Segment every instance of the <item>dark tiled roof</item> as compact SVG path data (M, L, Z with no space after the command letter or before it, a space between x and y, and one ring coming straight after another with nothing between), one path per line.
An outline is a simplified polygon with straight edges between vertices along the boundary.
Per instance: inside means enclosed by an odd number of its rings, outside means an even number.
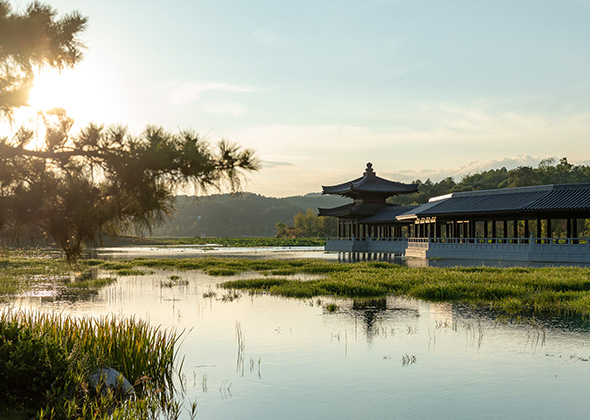
M361 218L374 215L384 208L383 204L354 203L332 208L327 209L323 208L318 208L319 216L323 216L344 217L348 216L351 217Z
M558 185L548 185L490 190L452 193L448 195L434 198L429 202L399 216L400 219L411 218L416 216L423 217L455 214L460 215L506 213L527 213L573 211L590 211L590 184L560 184Z
M379 223L390 222L400 215L410 211L418 207L418 205L405 205L403 206L395 205L384 208L376 214L368 217L361 220L362 223Z
M322 186L323 194L337 194L349 197L353 197L361 193L375 193L388 196L400 194L412 193L417 191L417 184L406 184L387 180L379 177L373 172L372 165L369 163L366 171L363 176L348 182L332 186Z

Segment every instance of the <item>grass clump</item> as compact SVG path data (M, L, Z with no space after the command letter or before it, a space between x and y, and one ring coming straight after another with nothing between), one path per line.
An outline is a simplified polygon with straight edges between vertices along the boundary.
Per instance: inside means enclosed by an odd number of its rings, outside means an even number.
M5 300L37 290L48 289L56 292L58 298L73 300L95 296L99 289L115 281L115 277L100 277L95 260L89 260L74 267L59 259L34 258L8 257L0 260L0 300Z
M0 405L17 407L27 418L33 410L36 418L75 419L94 419L107 418L122 402L121 395L111 392L101 392L92 388L88 382L89 375L102 367L111 367L118 371L135 386L135 398L126 402L124 406L134 410L144 407L144 415L149 415L147 402L159 401L159 411L164 407L173 407L173 374L177 356L179 334L151 327L144 321L134 319L118 320L114 318L78 319L51 314L5 311L0 316L0 370L3 380L0 384Z

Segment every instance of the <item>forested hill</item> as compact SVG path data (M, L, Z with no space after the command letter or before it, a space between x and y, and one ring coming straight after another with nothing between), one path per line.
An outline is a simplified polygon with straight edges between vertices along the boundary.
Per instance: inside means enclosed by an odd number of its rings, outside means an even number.
M335 196L322 195L318 193L282 198L271 198L249 193L240 194L223 194L204 197L182 196L177 197L175 204L177 211L175 216L163 225L153 230L152 235L158 237L165 236L184 237L205 236L228 237L245 237L249 236L274 237L277 233L276 223L282 222L288 225L293 225L295 215L300 212L305 214L309 208L316 212L319 207L334 207L348 203L351 200Z
M429 178L424 182L417 180L412 182L418 184L418 193L396 197L392 201L397 204L404 204L425 203L430 198L454 192L504 188L538 185L574 183L590 183L590 166L570 164L565 157L557 162L553 159L544 159L535 167L524 166L509 170L505 168L490 170L465 176L457 184L451 176L433 184Z

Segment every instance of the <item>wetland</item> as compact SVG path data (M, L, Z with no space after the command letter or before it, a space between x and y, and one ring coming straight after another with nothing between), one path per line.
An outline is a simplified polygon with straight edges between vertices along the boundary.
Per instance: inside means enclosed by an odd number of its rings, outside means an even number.
M191 403L196 402L200 419L260 418L411 419L434 418L584 418L590 406L585 394L590 384L590 327L589 316L590 270L585 268L433 268L408 268L380 262L344 264L319 259L181 258L145 258L129 260L85 260L70 274L61 261L38 258L3 258L3 272L14 280L2 291L4 309L30 311L84 319L107 317L141 320L158 329L180 332L175 379L178 397L184 405L178 418L191 419Z

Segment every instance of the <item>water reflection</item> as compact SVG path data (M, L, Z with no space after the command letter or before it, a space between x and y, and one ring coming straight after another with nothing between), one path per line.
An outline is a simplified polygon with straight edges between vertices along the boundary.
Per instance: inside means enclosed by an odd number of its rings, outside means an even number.
M299 300L228 292L216 287L220 279L195 272L162 271L150 275L123 277L88 301L67 303L22 296L14 305L82 316L118 315L122 317L134 316L149 320L152 324L187 331L183 342L184 364L182 380L190 400L197 400L200 418L210 419L275 418L285 419L318 418L356 419L399 418L405 419L446 418L458 419L537 418L585 418L590 407L586 394L590 380L590 333L585 320L523 317L517 320L499 319L493 311L393 297L373 300ZM332 301L338 309L331 312L324 309ZM173 276L179 278L172 284L166 282Z
M208 245L171 245L167 246L141 246L107 247L88 249L85 257L107 259L154 258L188 258L209 257L263 259L296 259L301 258L320 259L344 263L365 262L383 262L416 268L425 267L535 267L560 266L588 266L588 264L564 263L546 263L491 260L486 259L476 260L407 258L392 254L384 253L332 252L326 252L323 247L224 247Z

